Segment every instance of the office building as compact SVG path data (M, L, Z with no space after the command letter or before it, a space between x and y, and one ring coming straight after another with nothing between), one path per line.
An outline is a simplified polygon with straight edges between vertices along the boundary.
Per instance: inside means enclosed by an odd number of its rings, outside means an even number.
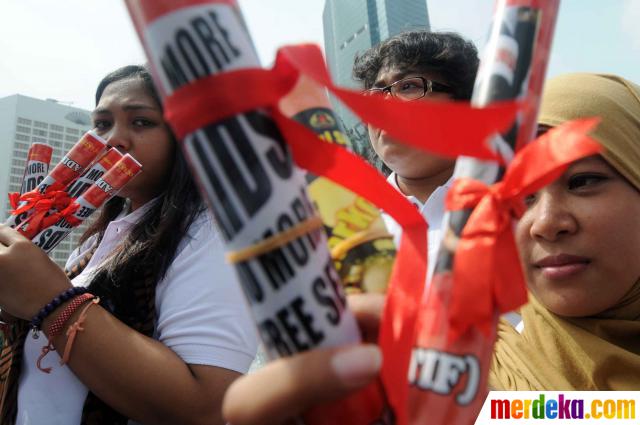
M14 95L0 98L0 223L5 221L11 208L8 199L8 192L18 192L21 185L29 146L34 142L45 143L53 147L51 167L58 163L63 155L71 148L84 132L90 129L91 123L89 111L65 105L51 99L42 100L20 95ZM58 264L63 265L72 249L76 246L83 227L77 229L54 249L50 255Z

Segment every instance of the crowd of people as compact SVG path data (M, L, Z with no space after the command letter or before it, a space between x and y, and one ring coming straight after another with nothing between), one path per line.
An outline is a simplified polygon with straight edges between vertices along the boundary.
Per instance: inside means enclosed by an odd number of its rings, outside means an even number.
M348 300L368 340L355 346L310 351L281 359L244 376L257 352L256 332L232 268L224 262L221 238L190 174L186 161L163 116L162 105L146 68L129 65L108 75L98 85L92 125L111 147L133 155L144 166L144 172L105 205L62 270L37 247L14 230L0 224L0 307L10 335L3 343L0 387L2 424L121 424L134 423L201 424L281 424L315 405L350 394L377 379L383 359L375 341L385 297L377 294L354 295ZM597 116L602 120L590 136L603 147L602 154L574 162L555 182L526 198L527 210L516 226L516 240L529 290L529 303L519 310L520 324L501 321L489 378L491 390L639 390L640 382L640 265L635 256L640 250L640 86L617 76L581 73L558 76L546 83L539 120L539 134L573 119ZM353 72L367 94L389 96L407 101L470 100L479 60L474 45L453 33L410 31L390 38L356 58ZM451 185L455 161L403 145L378 128L368 127L373 150L392 171L387 181L416 205L429 224L429 264L433 264L440 243L445 194ZM66 320L67 327L81 318L82 331L71 341L65 332L50 334L54 321L74 303L76 287L85 287L92 296ZM62 293L72 294L49 309L40 326L45 335L33 339L28 322ZM401 228L386 216L387 229L398 238ZM67 364L61 364L62 353L73 345Z

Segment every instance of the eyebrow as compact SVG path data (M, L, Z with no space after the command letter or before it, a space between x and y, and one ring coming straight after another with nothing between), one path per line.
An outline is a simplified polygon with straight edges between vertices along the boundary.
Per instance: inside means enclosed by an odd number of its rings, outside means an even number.
M391 75L393 81L390 84L391 84L404 78L408 75L413 74L417 73L416 72L411 70L406 70L408 71L399 72ZM378 88L385 87L389 84L387 84L382 80L376 80L373 85L372 87Z
M143 104L127 104L121 108L125 111L151 110L158 111L160 110L160 108ZM100 114L105 113L111 113L110 109L104 108L96 108L92 113L92 115Z

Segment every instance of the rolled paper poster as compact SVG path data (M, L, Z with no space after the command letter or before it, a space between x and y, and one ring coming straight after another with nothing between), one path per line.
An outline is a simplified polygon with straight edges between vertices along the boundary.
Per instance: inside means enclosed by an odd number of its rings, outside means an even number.
M8 219L5 224L18 229L26 234L33 233L24 222L32 213L32 209L24 210L31 202L35 204L39 198L53 191L60 191L80 176L87 167L92 164L95 160L106 148L106 141L91 131L84 134L81 138L69 151L53 169L36 187L34 191L23 195L23 199L26 195L31 195L31 201L25 200L21 200L16 209Z
M111 148L104 153L97 161L80 176L77 179L67 186L65 190L71 198L77 198L81 195L94 183L100 178L120 160L124 156L117 149Z
M53 150L49 145L40 143L33 143L30 147L24 172L20 192L18 193L10 193L9 198L12 205L18 206L19 202L20 196L35 189L44 179L48 172ZM22 223L27 217L31 213L27 210L13 214L9 218L7 223L13 220L17 223Z
M72 230L83 222L94 212L110 199L124 186L140 172L142 167L131 155L126 154L116 163L100 178L94 183L65 210L57 214L60 218L52 225L40 231L36 236L32 238L32 242L48 253L56 247Z
M456 245L471 212L470 210L448 212L444 218L444 235L433 276L419 321L419 327L409 371L411 424L440 423L471 424L476 420L487 392L487 381L499 313L498 306L488 303L490 310L486 317L475 315L477 305L481 305L485 294L468 294L467 311L461 304L455 323L450 318L454 300L454 287L466 284L456 280L453 272ZM494 148L507 163L513 158L518 142L523 143L532 139L536 116L558 8L558 0L498 0L494 15L491 33L478 73L471 104L481 107L502 99L520 99L525 106L513 126L507 133L495 136L491 141ZM454 178L468 177L490 184L501 179L505 170L496 163L461 156L456 163ZM477 276L474 278L491 280L494 276ZM491 292L491 286L487 284L483 291ZM487 257L481 261L493 261Z
M335 265L347 294L367 292L385 293L395 257L396 251L392 237L387 231L378 209L364 198L323 177L318 177L307 174L309 196L320 214L328 239L328 245ZM350 142L339 127L337 118L329 102L325 89L306 76L301 75L291 92L280 100L279 106L284 115L291 117L300 122L316 133L320 139L340 145L352 151Z
M51 146L41 143L33 143L30 147L27 157L27 161L24 172L20 194L23 194L34 190L44 179L48 172L53 150Z
M285 140L268 111L257 109L209 123L187 135L182 141L182 147L203 195L215 216L226 245L227 257L235 267L268 356L273 359L320 347L333 347L360 342L360 334L353 315L348 309L340 280L329 254L322 224L306 194L305 173L293 162ZM175 2L167 0L127 0L127 5L149 60L155 82L162 96L166 96L196 80L223 73L261 67L237 3L231 0L205 2L201 0ZM352 424L369 424L389 415L377 383L337 406L327 407L324 416L308 422L315 424L335 424L346 419ZM234 92L228 87L220 87L221 102L234 96L252 96L250 91ZM390 423L385 419L380 424Z

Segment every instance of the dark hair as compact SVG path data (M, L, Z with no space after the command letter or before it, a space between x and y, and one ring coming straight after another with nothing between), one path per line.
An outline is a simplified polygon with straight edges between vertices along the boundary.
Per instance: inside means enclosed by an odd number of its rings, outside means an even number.
M479 62L477 49L473 44L455 33L447 32L432 32L421 30L404 32L390 38L360 55L356 55L353 70L353 75L356 80L362 82L365 88L371 88L375 82L378 74L383 67L390 67L435 73L454 89L453 95L454 99L469 100L471 96Z
M95 274L90 285L92 292L102 297L106 297L114 314L127 323L126 317L135 317L133 297L130 293L132 283L142 279L153 279L154 285L164 278L176 254L179 245L193 222L206 208L190 173L184 157L176 142L175 160L171 170L166 189L160 194L159 198L133 227L127 237L120 245L115 253ZM155 88L150 74L144 66L126 66L107 75L99 84L96 93L96 105L109 84L120 80L140 78L147 90L161 106L160 99ZM97 219L82 236L81 243L96 234L98 241L102 239L108 224L120 214L125 206L125 198L115 197L106 203Z

